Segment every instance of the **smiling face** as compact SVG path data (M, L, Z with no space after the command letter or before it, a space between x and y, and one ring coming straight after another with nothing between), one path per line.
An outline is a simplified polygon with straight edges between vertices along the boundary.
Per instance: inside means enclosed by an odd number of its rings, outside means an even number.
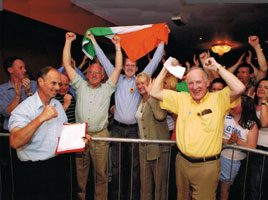
M237 76L240 81L246 86L247 86L250 80L250 75L249 68L247 67L240 67L237 72Z
M12 77L17 79L19 80L23 80L21 79L25 78L26 68L25 70L25 65L23 61L19 59L18 59L14 60L14 61L11 67L8 68L8 70L12 79Z
M126 58L125 61L123 68L125 75L128 79L132 78L135 74L137 72L138 68L136 64L136 62L132 62L129 58Z
M88 80L91 87L94 88L98 87L101 83L101 82L104 77L104 75L103 70L101 66L97 64L92 64L88 69L86 77Z
M214 92L222 90L224 87L224 85L223 84L219 82L216 82L212 84L211 87L210 92Z
M60 86L59 94L62 96L64 96L69 90L69 81L68 77L64 74L60 74L61 81Z
M190 92L190 94L196 103L200 103L200 100L205 96L208 91L209 83L210 85L209 81L206 76L204 71L200 69L196 69L191 71L187 74L186 82L187 80L187 85Z
M136 78L136 87L140 94L142 95L146 95L147 93L146 88L145 90L145 86L148 86L149 82L145 76L140 76Z
M260 99L265 97L265 95L268 95L268 80L264 80L260 82L257 89L257 97Z
M60 87L60 81L61 83L60 75L56 69L52 69L43 77L39 77L38 80L39 89L41 93L41 95L48 99L54 98L59 91Z

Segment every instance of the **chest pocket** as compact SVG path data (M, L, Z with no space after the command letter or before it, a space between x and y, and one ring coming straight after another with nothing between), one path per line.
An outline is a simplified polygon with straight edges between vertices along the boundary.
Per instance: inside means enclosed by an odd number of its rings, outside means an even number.
M212 111L208 113L203 113L203 115L199 116L197 116L201 118L201 124L204 131L208 132L215 131L216 129L216 124L219 123L215 120L217 120L217 118L216 114Z

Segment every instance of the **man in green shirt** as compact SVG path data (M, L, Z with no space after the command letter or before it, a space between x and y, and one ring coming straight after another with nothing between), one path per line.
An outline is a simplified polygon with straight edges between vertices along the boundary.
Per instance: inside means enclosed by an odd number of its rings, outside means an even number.
M75 112L76 122L88 122L88 134L97 137L109 137L107 128L108 124L108 112L111 94L115 91L117 82L122 68L122 54L120 44L120 38L116 37L112 39L116 49L115 68L111 74L107 82L103 84L101 82L104 76L104 72L101 66L95 63L89 66L86 76L88 81L83 80L71 66L71 44L76 38L76 34L69 32L66 35L66 40L63 52L63 64L66 72L71 82L71 86L76 90L77 98L76 108ZM106 170L107 168L108 152L109 144L106 142L98 142L96 143L90 142L86 148L85 152L79 153L76 154L76 158L77 178L79 191L78 192L78 199L85 200L86 192L86 186L88 178L90 162L90 156L93 163L94 170L96 171L95 190L95 200L103 200L107 199L108 185ZM90 31L86 34L90 36Z

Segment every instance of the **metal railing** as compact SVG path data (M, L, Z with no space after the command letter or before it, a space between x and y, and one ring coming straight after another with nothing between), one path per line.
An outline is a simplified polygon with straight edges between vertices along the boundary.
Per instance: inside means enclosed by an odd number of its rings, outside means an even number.
M247 152L246 164L246 168L244 176L245 177L245 181L243 187L243 199L247 198L246 197L246 178L248 171L249 159L251 155L249 154L257 154L263 156L263 158L261 170L261 180L259 184L259 193L261 194L262 185L264 169L265 165L265 159L267 155L268 157L268 151L265 151L257 149L253 149L235 145L231 145L229 144L227 145L223 145L223 149L229 148L242 151ZM176 144L176 142L171 140L153 140L137 139L115 138L106 138L92 137L92 142L97 142L101 141L102 142L116 143L123 144L121 143L139 144L153 144L170 145L170 150L172 145ZM14 191L13 176L13 168L11 148L9 148L9 150L5 153L8 153L10 157L10 163L8 163L9 167L10 167L11 181L11 194L12 192L10 199L14 200L14 196L13 195ZM0 139L3 137L9 137L9 133L0 133ZM168 180L169 178L170 162L171 154L169 154L168 174ZM0 196L0 200L2 200L2 182L0 182L0 193L1 192ZM107 168L107 176L109 176L109 171L111 170ZM3 176L1 178L1 165L0 168L0 181ZM107 167L108 166L112 166L109 164L110 160L109 159ZM168 194L167 192L166 198L168 199ZM167 183L167 188L169 187L168 183L169 181ZM259 199L261 199L261 195L260 194Z

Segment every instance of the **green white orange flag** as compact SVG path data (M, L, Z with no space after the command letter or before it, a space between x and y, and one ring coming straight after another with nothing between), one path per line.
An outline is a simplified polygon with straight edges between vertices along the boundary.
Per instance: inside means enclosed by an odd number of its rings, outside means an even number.
M110 39L116 35L120 38L120 43L122 48L130 60L135 61L142 57L157 47L160 42L164 41L166 45L168 42L168 35L169 31L166 23L161 23L157 24L141 25L136 26L132 26L110 27L96 27L88 29L86 32L89 30L95 36L104 36L110 38ZM82 49L85 54L91 59L93 59L95 55L94 47L90 40L85 35L82 42Z

